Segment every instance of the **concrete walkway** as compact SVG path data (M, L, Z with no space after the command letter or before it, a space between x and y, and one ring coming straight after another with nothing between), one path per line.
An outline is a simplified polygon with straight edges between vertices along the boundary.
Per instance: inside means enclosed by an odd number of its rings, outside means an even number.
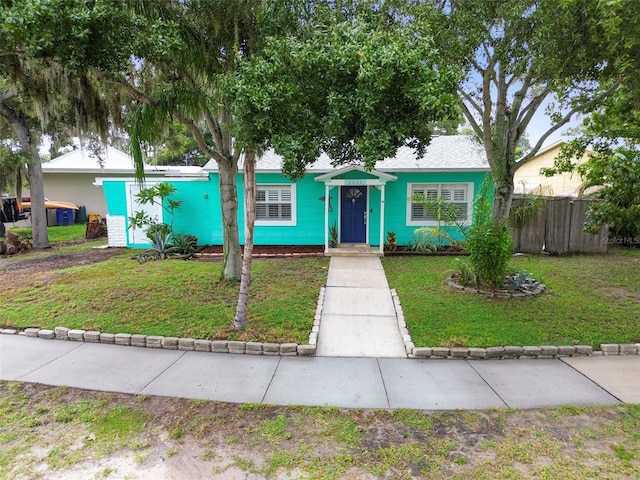
M21 335L0 335L0 379L66 386L93 390L192 398L239 403L262 403L284 405L334 406L352 408L474 409L501 408L529 408L566 405L609 405L621 402L640 403L640 356L590 357L547 360L425 360L389 358L281 357L202 353L32 338Z
M381 262L378 256L360 257L341 257L333 256L330 262L317 346L316 356L351 357L407 357L402 339L391 294Z

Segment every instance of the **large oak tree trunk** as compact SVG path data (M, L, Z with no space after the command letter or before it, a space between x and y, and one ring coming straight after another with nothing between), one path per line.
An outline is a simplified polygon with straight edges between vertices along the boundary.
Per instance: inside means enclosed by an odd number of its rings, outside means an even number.
M247 322L247 312L251 279L251 267L253 248L253 239L256 214L256 191L255 168L255 151L249 150L245 155L244 174L245 224L245 237L241 279L238 302L233 326L237 329L245 327Z
M28 167L31 202L31 218L33 238L33 246L37 249L43 249L50 248L48 237L47 222L47 215L45 205L43 175L41 162L36 150L34 157Z
M222 274L222 278L226 280L238 282L241 278L242 260L241 250L239 241L238 218L238 199L236 181L238 170L237 163L231 162L218 162L219 172L219 185L221 197L222 221L224 267Z
M27 122L23 115L7 105L3 102L15 96L10 92L5 92L0 99L0 114L8 120L18 140L21 150L26 155L29 160L28 168L31 200L31 212L33 243L34 248L41 249L50 248L48 237L46 214L44 195L44 186L41 161L35 143Z

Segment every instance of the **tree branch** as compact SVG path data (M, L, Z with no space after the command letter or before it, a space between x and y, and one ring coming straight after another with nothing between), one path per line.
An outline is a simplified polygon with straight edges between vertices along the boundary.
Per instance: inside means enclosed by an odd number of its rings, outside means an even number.
M621 85L617 82L609 88L600 94L595 96L589 100L576 106L566 113L560 121L545 132L532 149L516 164L516 168L518 168L531 160L540 149L545 141L550 135L569 122L574 114L585 110L598 103L613 93Z
M211 113L207 111L204 117L209 130L212 135L214 143L221 149L222 143L222 132L219 123Z
M468 102L473 108L475 110L482 116L483 112L482 107L472 98L470 94L461 89L459 89L460 96L461 95L464 99L464 100Z
M207 144L203 134L194 121L185 117L182 114L178 113L176 115L180 122L184 124L190 130L194 137L198 145L202 152L209 156L218 162L223 162L227 159L219 152L210 148Z
M533 82L533 74L531 70L529 70L522 81L522 85L520 89L514 94L512 108L513 113L520 112L515 120L518 122L520 121L521 106L526 96L527 91L529 90Z
M474 59L470 59L470 62L473 67L482 75L484 75L485 69Z
M227 160L220 152L213 149L208 145L203 134L194 121L190 119L178 112L173 112L177 119L190 130L201 151L218 162ZM108 82L116 84L122 87L134 100L148 104L154 107L158 106L159 102L148 95L145 94L126 81L120 78L108 76L100 71L96 71L96 75L100 78ZM217 145L220 149L222 142L222 136L218 125L211 115L206 115L205 118ZM218 142L216 142L216 131L218 134Z
M467 120L470 124L476 135L481 138L483 137L483 133L482 129L477 122L473 116L467 105L463 102L461 102L463 110L463 113Z
M539 107L542 103L552 91L551 87L547 86L542 92L534 97L520 112L517 119L517 123L524 126L526 129L531 119L535 114Z
M137 89L132 85L128 82L120 78L108 76L99 71L96 70L98 78L102 79L110 83L113 83L121 86L134 100L148 104L152 106L158 106L158 102L156 100Z
M22 56L26 54L27 53L26 49L17 49L19 50L7 51L0 51L0 57L13 56Z
M483 103L484 109L482 117L483 123L483 140L486 149L488 145L491 145L491 122L492 104L490 87L491 89L491 77L496 74L493 69L495 66L495 59L491 59L490 66L483 76ZM490 151L486 153L490 158Z

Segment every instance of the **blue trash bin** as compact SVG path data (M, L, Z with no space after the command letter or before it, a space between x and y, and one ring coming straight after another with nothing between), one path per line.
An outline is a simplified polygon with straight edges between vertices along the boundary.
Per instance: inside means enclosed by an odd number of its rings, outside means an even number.
M56 220L58 226L66 226L73 225L74 221L74 213L72 209L56 209Z

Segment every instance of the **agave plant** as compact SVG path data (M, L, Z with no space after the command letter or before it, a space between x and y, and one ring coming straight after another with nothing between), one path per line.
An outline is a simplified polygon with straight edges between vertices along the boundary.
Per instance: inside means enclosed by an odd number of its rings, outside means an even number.
M159 231L156 231L152 237L152 247L143 253L153 259L167 259L173 254L177 253L177 249L170 241L171 236L167 233Z

